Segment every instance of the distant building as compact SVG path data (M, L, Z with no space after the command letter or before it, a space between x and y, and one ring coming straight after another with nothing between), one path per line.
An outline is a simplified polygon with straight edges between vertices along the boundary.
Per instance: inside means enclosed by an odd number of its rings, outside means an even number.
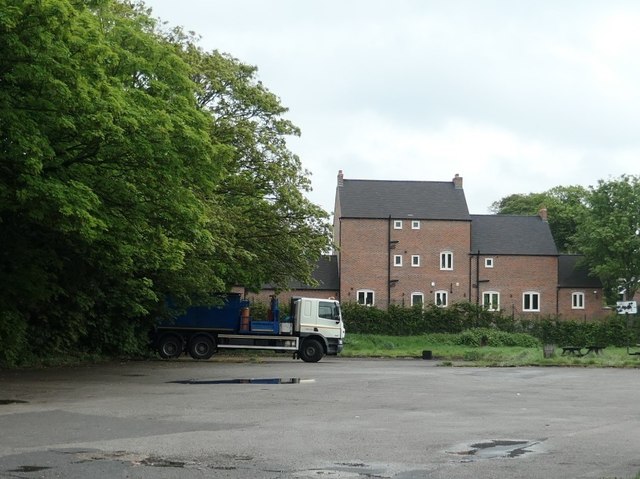
M277 290L274 285L265 285L258 294L250 293L245 295L250 301L268 304L269 298L273 295L277 295L281 305L289 302L292 296L300 296L316 298L334 298L338 299L339 291L339 280L337 264L337 257L334 255L323 255L318 261L312 275L317 284L305 284L294 280L286 291Z
M536 317L554 315L569 319L601 317L609 313L602 305L602 286L597 279L589 277L578 256L559 255L547 221L547 212L543 208L537 216L469 215L463 188L463 178L456 174L451 182L412 181L348 180L340 170L338 176L333 225L337 249L335 257L338 281L323 278L325 285L337 286L336 292L342 302L353 302L385 308L392 304L407 306L432 303L444 308L455 302L467 301L515 315Z

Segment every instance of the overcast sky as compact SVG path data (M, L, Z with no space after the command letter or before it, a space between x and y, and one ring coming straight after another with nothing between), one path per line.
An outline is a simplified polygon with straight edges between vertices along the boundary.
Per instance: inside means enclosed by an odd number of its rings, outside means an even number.
M338 169L349 179L375 179L449 181L457 173L464 178L464 188L470 213L486 214L491 203L509 194L539 192L558 185L590 185L625 174L639 175L640 141L640 2L611 0L437 0L146 0L156 17L202 35L201 47L229 53L240 60L258 67L258 77L290 110L287 117L303 130L301 138L289 140L290 149L300 156L304 167L312 172L311 200L332 213Z

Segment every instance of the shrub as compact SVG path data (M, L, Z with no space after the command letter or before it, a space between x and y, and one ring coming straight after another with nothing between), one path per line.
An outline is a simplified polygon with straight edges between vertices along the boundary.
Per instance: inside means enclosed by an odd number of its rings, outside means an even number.
M27 344L26 336L27 324L24 318L19 315L17 311L0 311L0 345L3 345L0 349L0 366L13 366L17 364L24 353L25 347Z
M510 333L488 328L475 328L463 332L458 335L458 345L475 346L481 346L504 347L508 346L531 347L536 347L540 346L540 340L524 333Z
M617 315L591 322L562 320L552 316L539 319L519 318L499 312L490 312L479 306L468 302L461 302L444 309L431 304L424 308L416 307L409 308L393 305L386 311L373 307L368 307L353 303L343 303L342 310L347 332L371 334L394 335L412 335L450 333L463 333L465 344L477 346L484 344L494 346L537 346L539 342L563 345L573 345L582 346L590 344L619 347L640 342L640 319L636 316L627 318ZM514 333L514 336L500 336L500 332ZM516 338L517 344L510 344Z

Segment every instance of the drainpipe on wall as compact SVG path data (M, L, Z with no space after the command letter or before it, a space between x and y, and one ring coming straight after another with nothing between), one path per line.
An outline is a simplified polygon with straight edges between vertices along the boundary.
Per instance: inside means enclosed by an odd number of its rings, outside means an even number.
M391 232L392 222L391 215L389 215L388 220L388 239L387 243L388 249L388 267L387 290L388 294L387 299L387 308L388 310L391 303L391 297L390 299L391 293Z
M469 260L468 282L468 295L467 297L469 302L471 302L472 290L472 265L474 253L470 253Z
M480 287L479 289L480 281L479 269L480 259L480 250L477 251L476 262L476 305L479 306L480 302Z

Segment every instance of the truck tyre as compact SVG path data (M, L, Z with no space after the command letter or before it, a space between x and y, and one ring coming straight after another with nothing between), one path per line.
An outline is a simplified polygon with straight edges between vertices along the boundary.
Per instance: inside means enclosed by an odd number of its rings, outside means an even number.
M215 345L213 340L209 336L203 335L197 335L190 339L189 346L189 353L193 359L201 360L205 360L210 358L213 354L215 349Z
M164 334L160 339L158 345L158 351L161 357L165 359L178 358L182 354L183 350L183 344L182 339L178 336L174 334Z
M299 353L300 358L305 362L318 362L324 355L324 350L322 345L317 339L305 339L300 348Z

